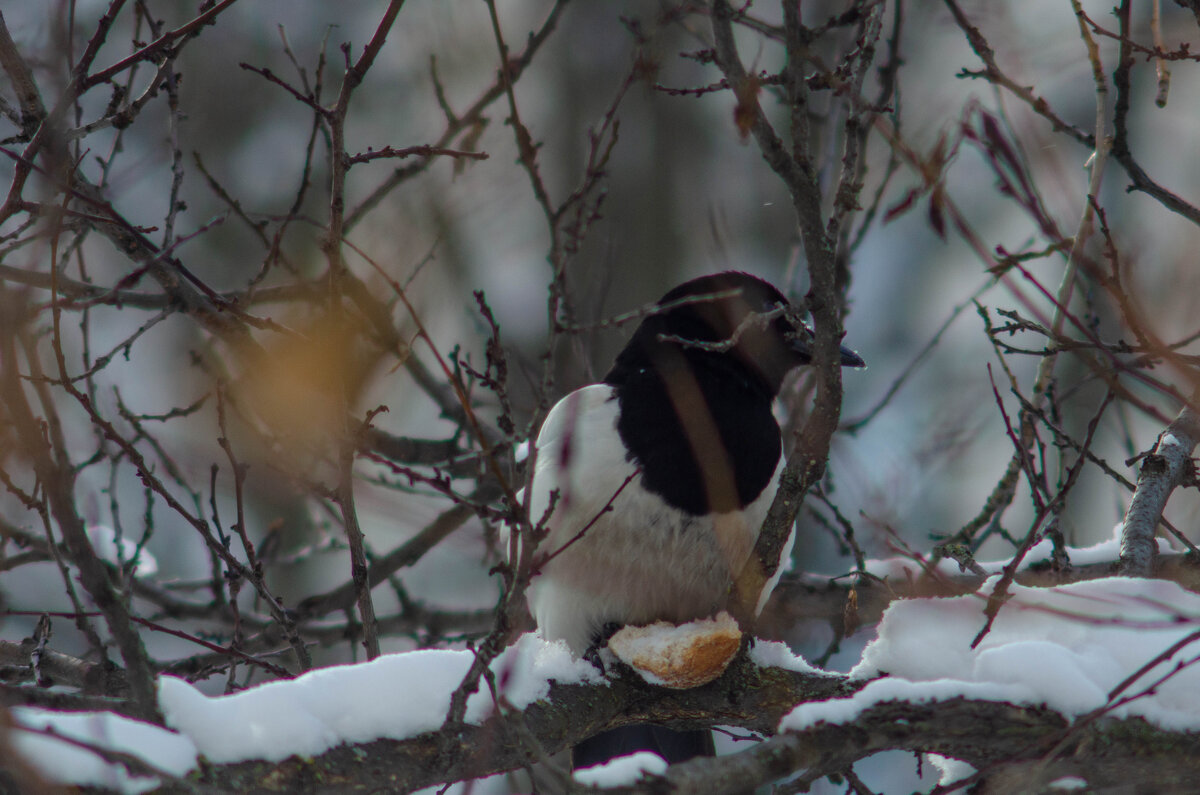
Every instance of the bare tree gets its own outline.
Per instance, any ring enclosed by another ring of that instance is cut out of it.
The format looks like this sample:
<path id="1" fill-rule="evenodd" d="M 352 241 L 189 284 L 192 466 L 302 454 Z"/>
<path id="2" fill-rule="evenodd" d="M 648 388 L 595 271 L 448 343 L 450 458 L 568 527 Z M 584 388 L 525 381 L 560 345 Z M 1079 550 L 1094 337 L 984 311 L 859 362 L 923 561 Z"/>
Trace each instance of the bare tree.
<path id="1" fill-rule="evenodd" d="M 1084 770 L 1114 783 L 1184 790 L 1196 777 L 1196 736 L 1097 713 L 1073 722 L 1050 709 L 964 699 L 936 705 L 882 703 L 849 721 L 775 735 L 780 718 L 798 703 L 847 696 L 863 683 L 736 663 L 717 683 L 690 691 L 661 691 L 618 669 L 610 687 L 556 685 L 548 700 L 474 726 L 463 722 L 468 694 L 488 685 L 488 665 L 528 624 L 523 591 L 536 572 L 539 520 L 524 505 L 524 445 L 553 401 L 601 367 L 650 300 L 685 273 L 741 266 L 765 273 L 811 314 L 818 364 L 785 391 L 789 466 L 740 592 L 756 594 L 778 565 L 789 527 L 801 522 L 799 564 L 827 574 L 786 574 L 756 633 L 797 641 L 797 624 L 828 626 L 818 662 L 865 635 L 893 599 L 977 592 L 983 556 L 1009 560 L 980 610 L 983 636 L 1015 583 L 1047 586 L 1120 574 L 1196 585 L 1192 497 L 1173 493 L 1196 484 L 1191 452 L 1200 438 L 1193 302 L 1200 207 L 1182 177 L 1196 134 L 1185 122 L 1199 13 L 1121 2 L 1110 18 L 1074 0 L 1055 9 L 956 2 L 576 4 L 384 4 L 331 12 L 320 3 L 263 11 L 247 0 L 180 5 L 111 0 L 103 10 L 63 3 L 0 14 L 3 203 L 0 210 L 0 559 L 5 616 L 0 652 L 4 704 L 109 711 L 161 724 L 155 677 L 171 673 L 230 693 L 327 665 L 420 648 L 468 644 L 477 654 L 438 733 L 335 749 L 317 758 L 210 766 L 165 790 L 417 788 L 533 767 L 549 792 L 577 787 L 550 756 L 593 732 L 637 721 L 744 728 L 761 736 L 748 751 L 679 765 L 637 791 L 734 792 L 771 781 L 797 792 L 830 775 L 863 792 L 853 764 L 883 750 L 937 753 L 972 763 L 980 791 L 1031 791 Z M 861 444 L 864 458 L 906 455 L 871 436 L 890 415 L 915 411 L 907 441 L 943 435 L 920 461 L 946 483 L 908 512 L 860 497 L 888 474 L 838 469 L 839 452 Z M 1120 558 L 1074 566 L 1069 547 L 1113 509 L 1122 512 Z M 874 370 L 845 396 L 835 353 L 846 329 Z M 909 579 L 880 578 L 867 561 L 891 554 L 913 561 Z M 0 748 L 9 787 L 31 786 L 37 776 Z M 957 372 L 985 397 L 987 417 L 965 411 Z M 994 474 L 988 482 L 935 468 L 970 460 Z M 1048 538 L 1055 552 L 1045 566 L 1022 567 L 1031 548 Z M 496 542 L 499 528 L 526 551 L 513 568 Z"/>

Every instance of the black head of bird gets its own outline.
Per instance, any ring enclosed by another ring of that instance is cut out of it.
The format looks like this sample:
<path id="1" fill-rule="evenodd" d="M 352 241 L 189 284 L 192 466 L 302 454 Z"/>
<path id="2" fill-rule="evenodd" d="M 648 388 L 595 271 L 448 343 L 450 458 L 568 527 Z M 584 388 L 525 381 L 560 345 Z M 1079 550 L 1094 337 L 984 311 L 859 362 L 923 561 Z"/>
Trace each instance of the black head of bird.
<path id="1" fill-rule="evenodd" d="M 612 385 L 650 367 L 664 373 L 683 366 L 693 371 L 720 373 L 753 387 L 771 400 L 778 394 L 786 375 L 795 367 L 812 363 L 812 332 L 805 326 L 786 297 L 770 283 L 745 273 L 730 271 L 697 278 L 675 287 L 658 301 L 659 310 L 644 320 L 604 380 Z M 847 347 L 839 348 L 840 365 L 863 368 L 864 360 Z"/>

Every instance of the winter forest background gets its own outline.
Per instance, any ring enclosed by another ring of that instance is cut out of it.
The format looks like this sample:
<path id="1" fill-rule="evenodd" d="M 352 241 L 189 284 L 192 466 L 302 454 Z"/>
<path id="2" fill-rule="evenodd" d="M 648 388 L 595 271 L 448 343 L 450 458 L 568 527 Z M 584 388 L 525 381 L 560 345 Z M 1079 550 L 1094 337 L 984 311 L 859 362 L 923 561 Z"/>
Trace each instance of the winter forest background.
<path id="1" fill-rule="evenodd" d="M 528 623 L 520 593 L 530 573 L 506 569 L 497 530 L 537 524 L 520 510 L 524 445 L 556 398 L 601 376 L 649 303 L 683 279 L 732 267 L 766 277 L 810 309 L 819 340 L 843 339 L 870 364 L 862 373 L 814 367 L 786 389 L 779 413 L 800 459 L 829 462 L 792 485 L 804 499 L 794 560 L 758 631 L 833 672 L 854 667 L 889 601 L 975 593 L 977 632 L 1005 613 L 1005 592 L 1119 574 L 1193 586 L 1198 501 L 1192 467 L 1200 236 L 1200 82 L 1190 45 L 1200 34 L 1200 6 L 1190 2 L 803 2 L 323 2 L 248 0 L 195 3 L 0 2 L 0 481 L 0 665 L 2 782 L 16 791 L 54 775 L 20 752 L 32 718 L 14 708 L 121 714 L 162 724 L 155 677 L 180 676 L 208 695 L 238 692 L 312 669 L 427 648 L 478 650 L 470 684 L 495 691 L 487 666 Z M 974 766 L 960 777 L 989 791 L 1031 791 L 1090 769 L 1168 789 L 1196 775 L 1194 725 L 1100 713 L 1068 724 L 1057 711 L 971 691 L 955 695 L 974 728 L 862 713 L 779 724 L 796 703 L 850 696 L 861 684 L 796 671 L 741 708 L 748 672 L 735 668 L 716 687 L 662 696 L 632 683 L 560 695 L 575 723 L 515 709 L 464 739 L 460 699 L 451 699 L 445 725 L 370 747 L 383 758 L 353 785 L 411 788 L 498 775 L 476 792 L 576 787 L 548 758 L 583 734 L 636 716 L 802 737 L 778 769 L 735 755 L 670 774 L 678 788 L 787 781 L 784 791 L 951 791 L 913 752 L 952 756 Z M 276 766 L 230 761 L 180 779 L 150 753 L 128 760 L 90 735 L 71 748 L 170 789 L 325 788 L 346 759 L 312 753 Z M 1149 641 L 1116 683 L 1145 663 L 1188 676 L 1199 614 L 1166 592 L 1122 591 L 1161 610 L 1153 626 L 1179 625 L 1179 646 Z M 1045 662 L 1018 654 L 1012 678 L 1045 674 Z M 886 717 L 888 741 L 859 739 Z M 1003 720 L 1016 740 L 988 746 Z M 1086 610 L 1088 627 L 1121 622 Z M 936 654 L 936 637 L 911 654 Z"/>

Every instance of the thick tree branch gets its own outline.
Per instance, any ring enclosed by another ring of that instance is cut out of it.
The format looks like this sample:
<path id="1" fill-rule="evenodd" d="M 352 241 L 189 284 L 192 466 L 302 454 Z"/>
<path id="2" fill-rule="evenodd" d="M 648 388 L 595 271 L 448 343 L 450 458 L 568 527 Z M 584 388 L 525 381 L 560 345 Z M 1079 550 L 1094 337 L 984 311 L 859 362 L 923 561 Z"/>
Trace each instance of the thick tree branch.
<path id="1" fill-rule="evenodd" d="M 789 447 L 788 463 L 751 558 L 734 586 L 740 603 L 738 619 L 744 624 L 752 623 L 760 592 L 779 566 L 781 554 L 807 490 L 823 476 L 832 438 L 837 428 L 842 399 L 842 389 L 838 347 L 842 337 L 841 312 L 844 298 L 838 291 L 836 237 L 830 235 L 823 209 L 823 197 L 809 149 L 808 114 L 808 87 L 802 70 L 805 47 L 805 32 L 800 23 L 798 3 L 784 3 L 788 58 L 784 74 L 791 129 L 790 153 L 772 127 L 758 101 L 758 89 L 742 63 L 733 37 L 732 22 L 736 15 L 726 0 L 714 0 L 711 14 L 716 62 L 732 86 L 738 103 L 734 113 L 740 129 L 750 131 L 768 165 L 785 184 L 791 196 L 809 272 L 810 289 L 805 299 L 814 325 L 814 365 L 818 387 L 809 417 Z M 870 66 L 864 57 L 857 67 L 864 70 Z M 844 210 L 850 205 L 843 196 L 839 206 Z"/>
<path id="2" fill-rule="evenodd" d="M 1151 577 L 1157 552 L 1156 531 L 1169 496 L 1177 486 L 1196 484 L 1196 471 L 1190 455 L 1200 440 L 1200 417 L 1190 404 L 1184 408 L 1158 439 L 1152 451 L 1144 456 L 1137 480 L 1137 487 L 1126 513 L 1122 529 L 1120 561 L 1120 572 L 1127 576 Z M 1193 405 L 1200 395 L 1193 395 Z"/>

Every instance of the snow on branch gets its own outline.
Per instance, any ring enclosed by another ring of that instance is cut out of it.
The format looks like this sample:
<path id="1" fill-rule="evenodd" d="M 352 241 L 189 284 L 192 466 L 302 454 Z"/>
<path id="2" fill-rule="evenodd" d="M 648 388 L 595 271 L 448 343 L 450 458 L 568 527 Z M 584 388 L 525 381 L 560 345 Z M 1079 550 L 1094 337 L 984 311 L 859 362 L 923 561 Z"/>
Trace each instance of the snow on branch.
<path id="1" fill-rule="evenodd" d="M 955 598 L 899 600 L 888 609 L 861 662 L 845 676 L 815 669 L 778 643 L 759 641 L 713 684 L 685 691 L 655 687 L 614 663 L 604 678 L 590 663 L 572 659 L 565 647 L 528 634 L 491 664 L 495 691 L 472 696 L 463 725 L 442 726 L 450 696 L 474 655 L 465 651 L 421 651 L 383 656 L 367 663 L 327 668 L 226 696 L 207 697 L 180 679 L 162 678 L 158 701 L 170 730 L 110 716 L 102 723 L 47 710 L 19 708 L 12 742 L 47 776 L 70 783 L 141 791 L 157 784 L 145 774 L 157 768 L 169 792 L 191 786 L 335 790 L 339 782 L 404 790 L 495 774 L 531 765 L 595 732 L 634 722 L 659 722 L 682 728 L 725 724 L 771 738 L 733 755 L 668 768 L 665 781 L 686 789 L 695 781 L 711 780 L 710 792 L 730 791 L 796 772 L 810 782 L 882 750 L 907 750 L 959 759 L 986 775 L 1022 776 L 1027 787 L 1066 774 L 1114 784 L 1136 775 L 1163 786 L 1195 771 L 1197 755 L 1179 753 L 1180 744 L 1200 747 L 1200 596 L 1166 581 L 1113 578 L 1047 589 L 1016 586 L 983 642 L 973 649 L 971 639 L 983 622 L 987 590 Z M 145 769 L 117 757 L 98 766 L 105 754 L 133 754 Z M 80 744 L 100 747 L 79 758 Z M 650 781 L 628 791 L 654 791 Z M 47 726 L 71 739 L 56 741 Z"/>
<path id="2" fill-rule="evenodd" d="M 1154 540 L 1160 520 L 1168 499 L 1177 486 L 1195 484 L 1196 472 L 1190 455 L 1200 440 L 1200 417 L 1192 407 L 1188 404 L 1159 437 L 1152 451 L 1143 456 L 1135 493 L 1130 503 L 1124 519 L 1120 555 L 1120 571 L 1129 576 L 1150 576 L 1154 568 L 1156 548 Z"/>

